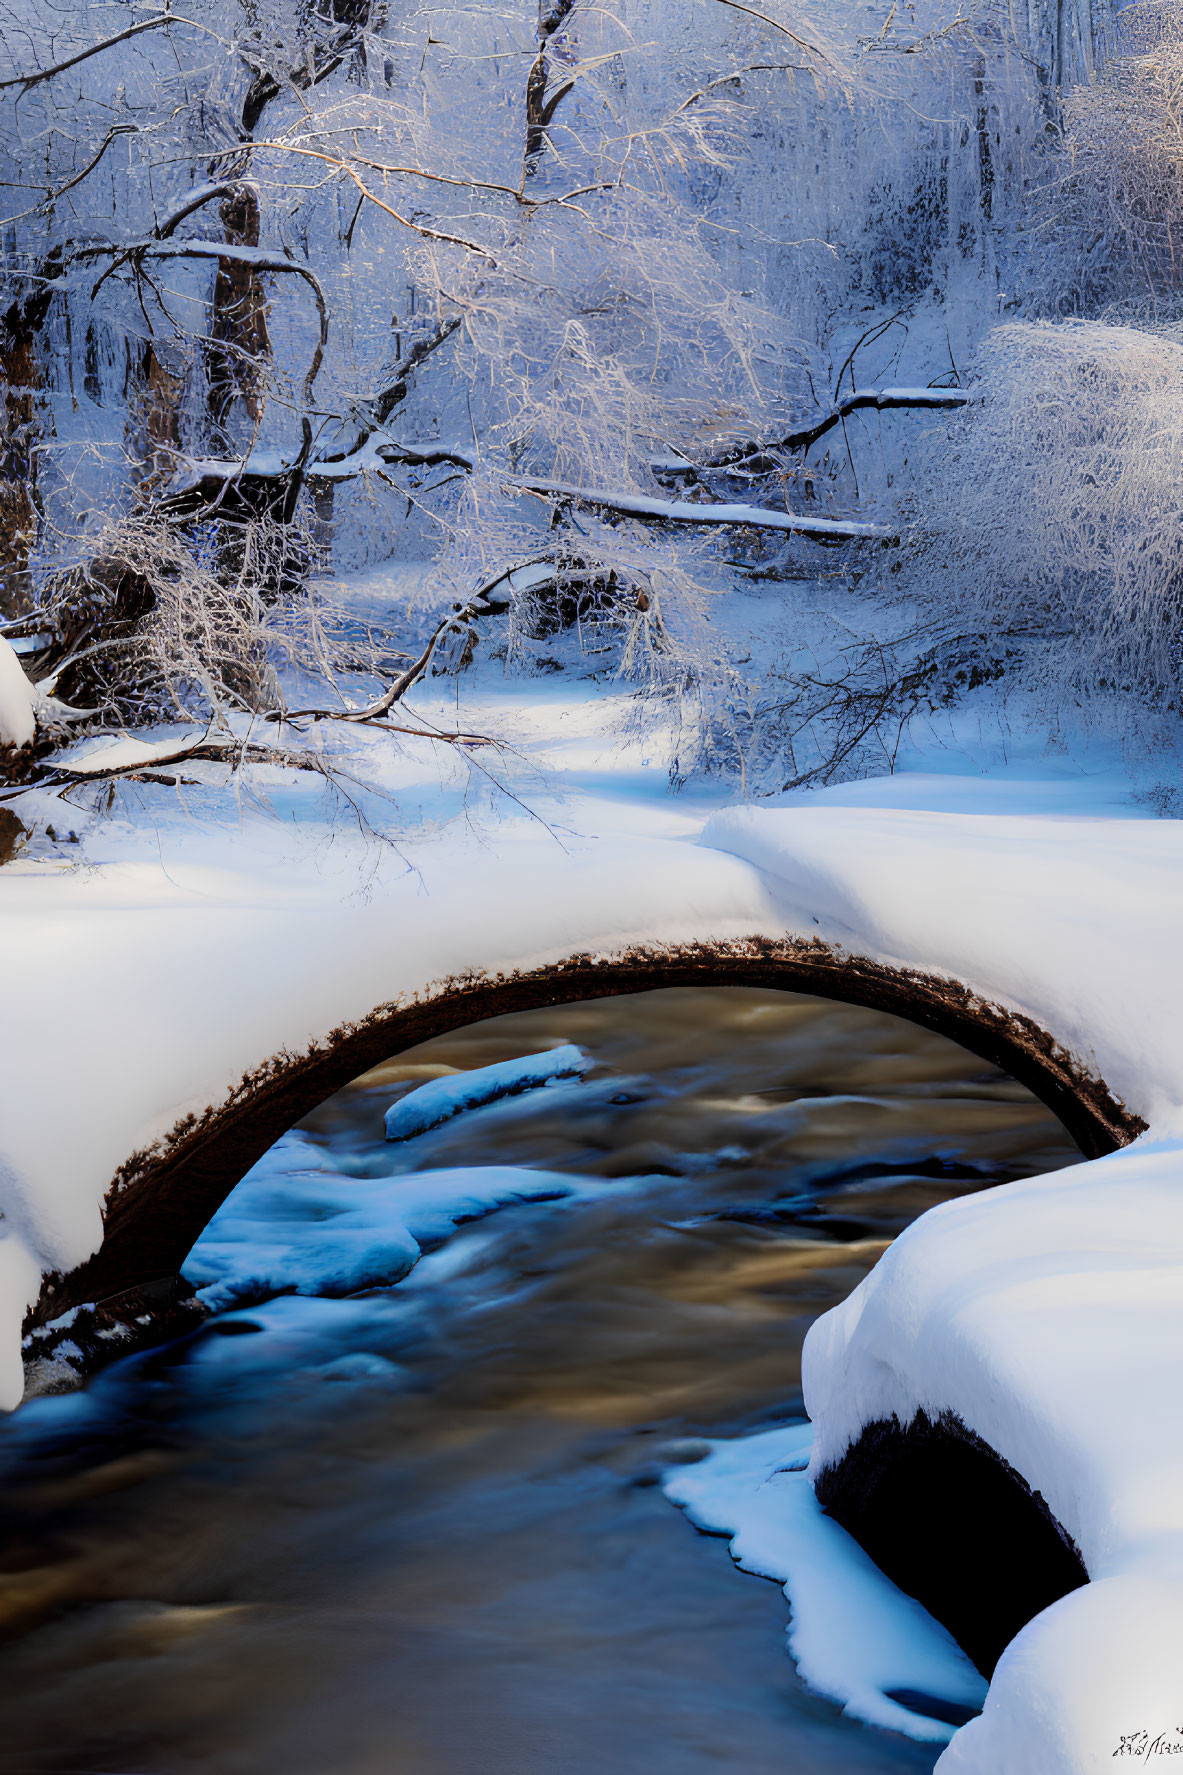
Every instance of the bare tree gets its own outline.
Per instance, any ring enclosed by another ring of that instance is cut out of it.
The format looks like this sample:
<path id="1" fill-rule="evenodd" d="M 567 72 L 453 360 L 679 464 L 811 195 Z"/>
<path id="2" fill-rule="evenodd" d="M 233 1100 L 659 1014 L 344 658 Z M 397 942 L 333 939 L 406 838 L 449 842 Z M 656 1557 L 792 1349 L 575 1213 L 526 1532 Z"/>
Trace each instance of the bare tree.
<path id="1" fill-rule="evenodd" d="M 59 701 L 132 723 L 176 717 L 205 728 L 284 716 L 287 666 L 319 676 L 348 720 L 384 703 L 383 655 L 418 657 L 431 633 L 453 636 L 478 587 L 500 584 L 510 645 L 567 624 L 593 634 L 614 668 L 665 697 L 731 697 L 734 673 L 709 608 L 723 581 L 719 536 L 755 566 L 764 547 L 847 548 L 861 562 L 901 527 L 890 502 L 863 500 L 846 427 L 854 414 L 965 407 L 954 368 L 936 388 L 858 383 L 851 353 L 833 380 L 822 333 L 841 304 L 894 291 L 880 247 L 910 215 L 928 277 L 994 277 L 996 236 L 1025 189 L 1027 146 L 1047 132 L 1026 39 L 1005 8 L 984 0 L 972 21 L 943 0 L 883 12 L 844 0 L 821 31 L 804 0 L 669 6 L 659 16 L 625 0 L 517 0 L 495 11 L 423 3 L 395 11 L 368 0 L 201 0 L 185 13 L 154 12 L 104 36 L 81 12 L 50 42 L 27 0 L 0 12 L 12 212 L 7 221 L 6 398 L 0 508 L 31 668 Z M 329 532 L 365 499 L 388 534 L 431 560 L 424 605 L 401 634 L 360 645 L 315 582 Z M 828 187 L 784 175 L 822 128 L 831 162 Z"/>

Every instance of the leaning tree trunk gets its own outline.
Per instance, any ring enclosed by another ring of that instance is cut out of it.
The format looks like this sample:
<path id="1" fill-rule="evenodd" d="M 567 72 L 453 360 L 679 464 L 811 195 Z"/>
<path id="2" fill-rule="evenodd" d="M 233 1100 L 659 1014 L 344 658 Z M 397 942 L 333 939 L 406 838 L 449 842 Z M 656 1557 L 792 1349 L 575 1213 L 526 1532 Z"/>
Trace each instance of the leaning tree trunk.
<path id="1" fill-rule="evenodd" d="M 551 55 L 552 41 L 565 24 L 574 9 L 576 0 L 540 0 L 537 31 L 538 53 L 527 78 L 526 97 L 526 131 L 523 175 L 527 178 L 536 174 L 547 144 L 547 129 L 561 100 L 572 87 L 570 79 L 555 90 L 551 90 Z"/>

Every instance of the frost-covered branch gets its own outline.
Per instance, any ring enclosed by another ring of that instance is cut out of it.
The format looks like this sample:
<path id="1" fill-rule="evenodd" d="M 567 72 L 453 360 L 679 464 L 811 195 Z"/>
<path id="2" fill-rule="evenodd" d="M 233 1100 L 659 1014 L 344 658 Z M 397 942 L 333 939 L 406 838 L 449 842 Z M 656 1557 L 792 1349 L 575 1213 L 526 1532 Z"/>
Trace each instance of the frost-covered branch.
<path id="1" fill-rule="evenodd" d="M 771 441 L 743 443 L 709 457 L 700 464 L 687 464 L 686 468 L 722 469 L 732 467 L 754 470 L 774 466 L 768 459 L 772 452 L 807 450 L 854 412 L 862 410 L 937 410 L 962 408 L 971 398 L 970 391 L 959 388 L 933 387 L 889 387 L 882 389 L 856 390 L 801 425 Z M 674 469 L 675 463 L 662 466 Z"/>
<path id="2" fill-rule="evenodd" d="M 407 398 L 411 381 L 415 373 L 461 326 L 461 318 L 457 316 L 442 323 L 429 335 L 417 341 L 399 362 L 391 380 L 378 394 L 358 406 L 355 416 L 357 431 L 348 446 L 317 451 L 315 465 L 341 464 L 360 450 L 387 421 L 396 407 Z M 391 444 L 389 448 L 397 452 L 396 460 L 421 463 L 447 461 L 467 465 L 469 459 L 450 452 L 437 450 L 428 454 L 417 453 L 413 447 L 400 448 Z"/>
<path id="3" fill-rule="evenodd" d="M 181 258 L 212 260 L 222 264 L 238 264 L 257 272 L 293 275 L 303 280 L 313 292 L 319 319 L 319 338 L 303 382 L 303 400 L 309 405 L 313 398 L 313 388 L 322 363 L 329 336 L 329 312 L 324 290 L 318 277 L 307 265 L 259 247 L 197 240 L 179 241 L 164 239 L 121 245 L 93 245 L 78 249 L 76 255 L 80 259 L 111 256 L 114 262 L 103 275 L 95 289 L 124 264 L 138 265 L 152 258 Z"/>
<path id="4" fill-rule="evenodd" d="M 403 228 L 425 240 L 441 245 L 457 246 L 493 266 L 497 263 L 494 253 L 480 242 L 417 219 L 414 212 L 408 214 L 390 204 L 369 187 L 357 168 L 368 163 L 356 157 L 349 157 L 295 143 L 278 141 L 261 144 L 249 144 L 253 147 L 265 147 L 284 154 L 312 160 L 331 167 L 352 183 L 359 192 L 363 202 L 368 202 Z M 439 180 L 467 188 L 479 187 L 480 181 L 458 180 Z M 410 170 L 417 176 L 429 176 L 415 168 Z"/>
<path id="5" fill-rule="evenodd" d="M 419 656 L 403 673 L 399 675 L 379 698 L 360 709 L 332 708 L 306 709 L 267 718 L 291 721 L 303 719 L 338 720 L 353 723 L 372 723 L 378 721 L 392 709 L 428 670 L 439 646 L 446 636 L 467 625 L 480 615 L 490 613 L 498 608 L 490 600 L 494 586 L 479 591 L 466 605 L 451 612 L 436 626 Z M 500 585 L 504 579 L 503 575 L 496 583 Z"/>
<path id="6" fill-rule="evenodd" d="M 829 47 L 818 40 L 816 36 L 806 37 L 773 15 L 748 4 L 743 0 L 715 0 L 718 4 L 728 7 L 755 20 L 790 40 L 808 57 L 827 66 L 834 73 L 843 72 L 837 58 Z"/>
<path id="7" fill-rule="evenodd" d="M 3 225 L 7 226 L 23 220 L 27 217 L 51 209 L 59 200 L 85 181 L 97 167 L 113 144 L 122 137 L 138 133 L 140 125 L 129 121 L 121 121 L 112 125 L 89 160 L 78 172 L 47 189 L 45 197 L 29 209 L 3 219 Z"/>
<path id="8" fill-rule="evenodd" d="M 208 182 L 189 191 L 179 205 L 170 212 L 158 225 L 155 231 L 156 239 L 162 241 L 169 239 L 180 224 L 210 202 L 234 196 L 243 188 L 242 179 Z"/>
<path id="9" fill-rule="evenodd" d="M 74 67 L 146 32 L 174 23 L 190 24 L 194 22 L 166 11 L 152 18 L 140 21 L 96 43 L 86 46 L 72 55 L 44 68 L 0 79 L 0 91 L 16 87 L 27 90 L 41 83 L 52 79 Z"/>

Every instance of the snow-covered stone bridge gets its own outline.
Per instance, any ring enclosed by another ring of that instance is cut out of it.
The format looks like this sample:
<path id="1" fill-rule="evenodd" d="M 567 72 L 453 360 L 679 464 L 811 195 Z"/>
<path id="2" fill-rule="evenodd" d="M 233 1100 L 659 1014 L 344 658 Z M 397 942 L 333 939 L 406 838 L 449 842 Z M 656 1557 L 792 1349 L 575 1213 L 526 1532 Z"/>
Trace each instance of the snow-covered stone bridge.
<path id="1" fill-rule="evenodd" d="M 1183 1105 L 1183 953 L 1176 931 L 1183 876 L 1183 823 L 1136 818 L 1081 786 L 900 777 L 784 804 L 717 809 L 586 789 L 542 820 L 524 812 L 490 834 L 453 824 L 402 848 L 312 840 L 281 821 L 257 822 L 213 844 L 98 827 L 76 866 L 20 860 L 0 873 L 7 1014 L 3 1031 L 0 1272 L 5 1403 L 20 1398 L 20 1323 L 174 1271 L 210 1214 L 258 1155 L 300 1115 L 371 1063 L 437 1032 L 510 1008 L 686 982 L 779 985 L 875 1004 L 937 1027 L 1025 1079 L 1061 1116 L 1092 1160 L 1069 1170 L 945 1204 L 905 1232 L 847 1303 L 818 1323 L 806 1348 L 807 1404 L 816 1426 L 815 1474 L 832 1476 L 872 1430 L 949 1422 L 1011 1471 L 1079 1551 L 1090 1580 L 1039 1614 L 1002 1656 L 983 1716 L 956 1735 L 941 1768 L 1077 1770 L 1101 1766 L 1126 1730 L 1177 1726 L 1183 1665 L 1183 1215 L 1179 1208 Z M 966 1497 L 963 1534 L 974 1537 L 973 1497 Z"/>

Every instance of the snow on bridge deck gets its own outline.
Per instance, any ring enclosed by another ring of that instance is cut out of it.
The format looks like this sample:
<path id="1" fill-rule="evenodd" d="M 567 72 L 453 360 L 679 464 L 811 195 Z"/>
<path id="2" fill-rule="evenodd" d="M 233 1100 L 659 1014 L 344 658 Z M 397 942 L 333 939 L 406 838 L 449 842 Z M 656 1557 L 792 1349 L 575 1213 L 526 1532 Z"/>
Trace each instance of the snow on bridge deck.
<path id="1" fill-rule="evenodd" d="M 456 822 L 394 848 L 272 819 L 228 831 L 175 821 L 163 832 L 100 824 L 86 838 L 78 866 L 22 861 L 0 870 L 0 938 L 6 1006 L 0 1050 L 0 1354 L 6 1403 L 20 1398 L 20 1324 L 46 1270 L 70 1271 L 99 1246 L 105 1192 L 128 1158 L 225 1101 L 242 1079 L 283 1049 L 295 1055 L 382 1006 L 428 996 L 465 977 L 536 969 L 578 955 L 618 957 L 640 948 L 796 939 L 952 980 L 1033 1020 L 1151 1127 L 1131 1148 L 1077 1168 L 952 1202 L 926 1215 L 899 1239 L 849 1301 L 819 1322 L 806 1345 L 807 1406 L 817 1426 L 818 1462 L 832 1461 L 876 1417 L 952 1410 L 1038 1489 L 1080 1547 L 1093 1581 L 1034 1619 L 1000 1661 L 983 1716 L 955 1736 L 941 1770 L 1086 1771 L 1109 1763 L 1123 1733 L 1183 1726 L 1183 1017 L 1183 949 L 1177 931 L 1183 876 L 1183 823 L 1094 814 L 1071 788 L 903 777 L 791 803 L 728 809 L 588 789 L 487 829 Z"/>

